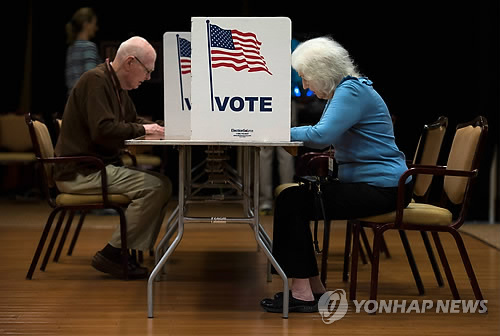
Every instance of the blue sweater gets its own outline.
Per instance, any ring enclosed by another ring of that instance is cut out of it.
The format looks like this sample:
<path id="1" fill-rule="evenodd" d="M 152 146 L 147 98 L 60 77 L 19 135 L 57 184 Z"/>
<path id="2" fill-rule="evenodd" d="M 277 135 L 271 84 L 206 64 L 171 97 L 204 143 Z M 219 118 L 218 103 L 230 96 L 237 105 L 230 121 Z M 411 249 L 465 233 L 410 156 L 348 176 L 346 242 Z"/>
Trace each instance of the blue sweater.
<path id="1" fill-rule="evenodd" d="M 335 90 L 333 98 L 328 101 L 320 120 L 315 126 L 307 126 L 295 127 L 291 129 L 291 141 L 304 141 L 306 146 L 313 148 L 323 148 L 332 144 L 335 149 L 335 156 L 338 166 L 338 178 L 342 183 L 361 182 L 380 187 L 396 187 L 400 177 L 407 168 L 404 154 L 399 150 L 395 142 L 392 121 L 386 104 L 377 92 L 373 89 L 371 81 L 367 78 L 357 78 L 348 76 L 344 78 Z"/>
<path id="2" fill-rule="evenodd" d="M 66 84 L 68 91 L 68 95 L 70 94 L 72 89 L 82 74 L 91 69 L 95 68 L 98 64 L 102 63 L 99 56 L 96 44 L 94 42 L 85 40 L 76 40 L 72 45 L 68 47 L 66 55 L 66 68 L 65 70 Z"/>

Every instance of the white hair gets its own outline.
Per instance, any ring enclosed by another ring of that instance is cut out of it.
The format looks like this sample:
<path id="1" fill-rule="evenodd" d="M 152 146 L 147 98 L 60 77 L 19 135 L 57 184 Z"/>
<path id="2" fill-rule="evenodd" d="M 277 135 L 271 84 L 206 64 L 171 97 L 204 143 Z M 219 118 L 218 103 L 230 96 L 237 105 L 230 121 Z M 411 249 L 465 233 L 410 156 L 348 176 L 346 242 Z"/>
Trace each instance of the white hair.
<path id="1" fill-rule="evenodd" d="M 150 54 L 154 49 L 147 40 L 143 38 L 138 36 L 134 36 L 125 41 L 121 43 L 117 51 L 116 55 L 115 60 L 122 60 L 129 56 L 135 56 L 144 61 L 147 54 Z"/>
<path id="2" fill-rule="evenodd" d="M 319 90 L 324 93 L 331 94 L 343 78 L 349 75 L 359 78 L 359 74 L 348 52 L 339 43 L 328 37 L 319 37 L 304 42 L 298 45 L 292 55 L 292 66 L 305 80 L 315 82 Z"/>

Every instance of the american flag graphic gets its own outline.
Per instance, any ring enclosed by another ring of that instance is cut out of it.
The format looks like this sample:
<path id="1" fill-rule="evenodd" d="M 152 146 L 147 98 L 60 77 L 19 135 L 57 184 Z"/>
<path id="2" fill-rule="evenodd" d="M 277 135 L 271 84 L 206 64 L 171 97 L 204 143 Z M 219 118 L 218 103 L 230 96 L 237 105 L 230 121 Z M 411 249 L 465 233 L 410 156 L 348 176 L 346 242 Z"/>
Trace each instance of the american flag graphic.
<path id="1" fill-rule="evenodd" d="M 251 32 L 243 32 L 233 29 L 223 29 L 216 25 L 210 24 L 210 48 L 212 68 L 227 67 L 233 68 L 236 71 L 248 70 L 248 72 L 266 72 L 270 75 L 272 75 L 267 66 L 263 56 L 260 53 L 262 43 L 258 40 L 256 35 Z"/>
<path id="2" fill-rule="evenodd" d="M 191 73 L 191 42 L 183 38 L 179 38 L 179 47 L 180 53 L 179 57 L 181 69 L 181 73 L 183 74 L 187 74 Z"/>

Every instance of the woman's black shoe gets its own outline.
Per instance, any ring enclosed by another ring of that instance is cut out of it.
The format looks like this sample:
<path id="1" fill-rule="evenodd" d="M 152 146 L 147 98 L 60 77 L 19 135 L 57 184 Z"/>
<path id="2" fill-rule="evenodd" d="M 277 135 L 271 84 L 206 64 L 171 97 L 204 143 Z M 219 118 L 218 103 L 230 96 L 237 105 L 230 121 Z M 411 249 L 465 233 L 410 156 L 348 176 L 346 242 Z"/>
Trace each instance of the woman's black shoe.
<path id="1" fill-rule="evenodd" d="M 315 300 L 319 302 L 320 299 L 324 293 L 313 293 L 313 295 L 315 299 Z"/>
<path id="2" fill-rule="evenodd" d="M 302 300 L 294 298 L 290 290 L 289 297 L 289 312 L 313 313 L 318 311 L 318 300 L 308 301 Z M 268 299 L 270 298 L 263 299 L 260 303 L 263 309 L 268 312 L 279 313 L 283 313 L 283 293 L 281 292 L 274 295 L 274 299 Z"/>

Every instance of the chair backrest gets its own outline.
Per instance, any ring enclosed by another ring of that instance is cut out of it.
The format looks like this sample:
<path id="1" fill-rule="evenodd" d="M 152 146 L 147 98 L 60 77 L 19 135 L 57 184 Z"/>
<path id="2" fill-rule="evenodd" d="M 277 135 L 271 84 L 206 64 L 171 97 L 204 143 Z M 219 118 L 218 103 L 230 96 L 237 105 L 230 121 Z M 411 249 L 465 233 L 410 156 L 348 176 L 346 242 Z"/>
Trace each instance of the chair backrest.
<path id="1" fill-rule="evenodd" d="M 33 121 L 33 125 L 38 142 L 39 147 L 41 156 L 41 158 L 48 158 L 54 156 L 54 148 L 51 139 L 50 134 L 46 125 L 39 121 Z"/>
<path id="2" fill-rule="evenodd" d="M 26 114 L 25 117 L 26 124 L 28 125 L 29 132 L 31 139 L 34 152 L 37 159 L 41 160 L 49 158 L 54 157 L 54 149 L 50 135 L 46 125 L 39 121 L 32 120 L 30 114 Z M 52 176 L 53 168 L 53 164 L 49 163 L 44 163 L 43 168 L 45 176 L 45 180 L 49 188 L 55 186 Z"/>
<path id="3" fill-rule="evenodd" d="M 62 125 L 62 119 L 56 118 L 53 123 L 56 139 L 60 138 L 59 137 Z"/>
<path id="4" fill-rule="evenodd" d="M 427 165 L 436 165 L 442 145 L 444 137 L 448 124 L 448 117 L 440 116 L 436 121 L 429 125 L 425 125 L 422 132 L 413 161 L 414 164 Z M 414 195 L 422 197 L 426 194 L 432 182 L 433 175 L 418 175 L 415 180 L 414 185 Z"/>
<path id="5" fill-rule="evenodd" d="M 0 115 L 0 147 L 7 150 L 11 152 L 24 152 L 31 151 L 32 147 L 29 134 L 24 121 L 24 116 L 12 113 Z"/>
<path id="6" fill-rule="evenodd" d="M 486 118 L 479 116 L 470 122 L 458 125 L 455 134 L 450 151 L 447 163 L 447 169 L 454 170 L 463 170 L 472 171 L 478 169 L 480 161 L 480 157 L 488 127 Z M 444 183 L 443 187 L 447 197 L 453 204 L 460 204 L 467 200 L 469 193 L 471 183 L 469 178 L 465 177 L 451 176 L 444 177 Z"/>

